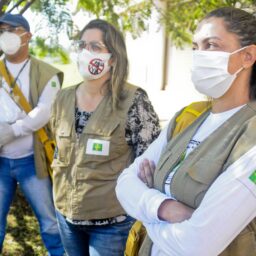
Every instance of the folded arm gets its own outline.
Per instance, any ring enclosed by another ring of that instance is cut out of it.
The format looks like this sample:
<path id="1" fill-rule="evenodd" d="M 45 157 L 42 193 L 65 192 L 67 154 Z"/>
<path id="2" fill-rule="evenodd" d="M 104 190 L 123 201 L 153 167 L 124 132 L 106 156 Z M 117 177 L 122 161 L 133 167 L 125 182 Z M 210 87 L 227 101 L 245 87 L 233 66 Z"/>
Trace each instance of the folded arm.
<path id="1" fill-rule="evenodd" d="M 159 223 L 150 223 L 144 222 L 148 233 L 154 244 L 154 255 L 159 255 L 161 251 L 168 255 L 193 255 L 202 256 L 206 255 L 211 256 L 219 255 L 232 241 L 256 216 L 256 184 L 250 178 L 256 167 L 256 146 L 248 152 L 233 164 L 221 175 L 216 180 L 207 192 L 202 202 L 189 219 L 179 223 L 169 223 L 165 222 Z"/>
<path id="2" fill-rule="evenodd" d="M 49 80 L 42 93 L 39 99 L 37 106 L 30 111 L 23 119 L 18 120 L 13 124 L 11 125 L 14 132 L 15 136 L 21 136 L 28 135 L 36 131 L 48 123 L 50 116 L 51 106 L 54 99 L 57 93 L 60 88 L 60 84 L 57 76 L 55 76 Z M 53 88 L 52 84 L 56 85 Z M 51 83 L 54 82 L 56 83 Z"/>
<path id="3" fill-rule="evenodd" d="M 10 143 L 17 137 L 22 136 L 29 135 L 36 131 L 42 127 L 47 124 L 50 118 L 50 114 L 51 106 L 56 94 L 60 88 L 60 84 L 57 76 L 55 76 L 51 79 L 50 79 L 43 91 L 39 99 L 37 106 L 34 108 L 26 115 L 12 124 L 4 123 L 0 123 L 0 135 L 1 133 L 0 142 L 0 148 L 6 144 Z M 54 86 L 51 85 L 54 84 Z"/>

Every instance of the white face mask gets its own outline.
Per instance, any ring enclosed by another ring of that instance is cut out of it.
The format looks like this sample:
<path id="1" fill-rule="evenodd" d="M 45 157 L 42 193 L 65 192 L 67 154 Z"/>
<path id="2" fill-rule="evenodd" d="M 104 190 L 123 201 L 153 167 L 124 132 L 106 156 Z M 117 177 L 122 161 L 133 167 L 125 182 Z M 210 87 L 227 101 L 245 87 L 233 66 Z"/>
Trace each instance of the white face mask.
<path id="1" fill-rule="evenodd" d="M 100 78 L 110 70 L 110 67 L 108 63 L 111 57 L 111 53 L 92 53 L 89 51 L 85 49 L 83 49 L 78 55 L 78 65 L 80 73 L 83 77 L 84 78 L 88 80 L 92 80 Z"/>
<path id="2" fill-rule="evenodd" d="M 213 98 L 218 98 L 224 95 L 228 90 L 231 86 L 237 75 L 243 68 L 242 66 L 238 71 L 231 75 L 228 71 L 228 67 L 229 59 L 230 55 L 242 50 L 240 49 L 232 53 L 219 51 L 201 51 L 197 50 L 193 51 L 193 61 L 191 75 L 192 81 L 195 87 L 200 93 L 204 94 Z"/>
<path id="3" fill-rule="evenodd" d="M 0 47 L 4 53 L 8 55 L 12 55 L 16 53 L 20 48 L 22 46 L 21 43 L 21 39 L 20 37 L 27 33 L 25 31 L 22 35 L 18 35 L 14 33 L 6 31 L 0 35 Z"/>

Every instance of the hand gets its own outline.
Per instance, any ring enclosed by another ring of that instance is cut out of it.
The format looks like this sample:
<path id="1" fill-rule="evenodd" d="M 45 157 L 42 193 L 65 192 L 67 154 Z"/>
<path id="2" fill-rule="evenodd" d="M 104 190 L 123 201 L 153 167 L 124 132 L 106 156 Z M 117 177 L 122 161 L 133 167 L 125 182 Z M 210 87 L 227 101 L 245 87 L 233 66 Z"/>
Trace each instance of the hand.
<path id="1" fill-rule="evenodd" d="M 177 201 L 170 199 L 168 199 L 163 201 L 158 210 L 158 215 L 159 219 L 173 223 L 176 223 L 181 222 L 190 218 L 194 211 L 194 209 L 189 207 L 184 204 Z"/>
<path id="2" fill-rule="evenodd" d="M 153 182 L 155 167 L 155 165 L 153 161 L 149 161 L 148 159 L 144 159 L 140 164 L 139 166 L 139 170 L 138 177 L 150 188 L 154 187 L 153 186 Z"/>
<path id="3" fill-rule="evenodd" d="M 1 122 L 0 125 L 0 147 L 1 147 L 10 142 L 14 140 L 15 138 L 16 137 L 12 128 L 8 123 Z"/>

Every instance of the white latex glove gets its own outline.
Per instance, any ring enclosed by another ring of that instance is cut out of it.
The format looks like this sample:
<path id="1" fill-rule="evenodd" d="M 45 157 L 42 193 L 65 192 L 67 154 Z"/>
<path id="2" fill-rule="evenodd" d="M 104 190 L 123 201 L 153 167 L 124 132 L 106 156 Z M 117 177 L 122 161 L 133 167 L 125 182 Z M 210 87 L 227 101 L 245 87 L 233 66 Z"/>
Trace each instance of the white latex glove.
<path id="1" fill-rule="evenodd" d="M 0 147 L 1 147 L 6 144 L 14 140 L 15 138 L 16 137 L 12 128 L 8 123 L 0 122 Z"/>

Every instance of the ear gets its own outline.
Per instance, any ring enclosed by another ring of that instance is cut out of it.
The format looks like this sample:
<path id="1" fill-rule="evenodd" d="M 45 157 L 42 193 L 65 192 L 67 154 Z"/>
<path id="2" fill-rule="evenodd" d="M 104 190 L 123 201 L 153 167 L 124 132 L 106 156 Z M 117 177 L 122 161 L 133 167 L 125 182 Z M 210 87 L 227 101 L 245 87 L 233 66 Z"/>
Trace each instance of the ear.
<path id="1" fill-rule="evenodd" d="M 243 50 L 242 65 L 245 68 L 243 69 L 249 68 L 253 66 L 256 60 L 256 45 L 252 45 L 248 46 Z"/>
<path id="2" fill-rule="evenodd" d="M 114 63 L 114 61 L 113 57 L 111 57 L 108 62 L 109 66 L 113 67 Z"/>
<path id="3" fill-rule="evenodd" d="M 26 36 L 27 42 L 29 42 L 32 36 L 31 32 L 27 32 L 25 36 Z"/>

